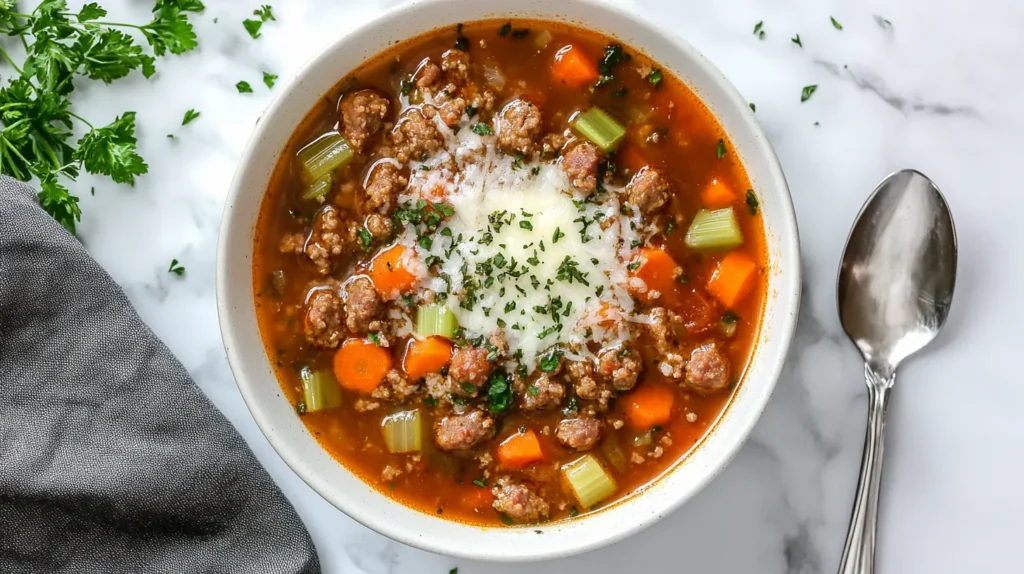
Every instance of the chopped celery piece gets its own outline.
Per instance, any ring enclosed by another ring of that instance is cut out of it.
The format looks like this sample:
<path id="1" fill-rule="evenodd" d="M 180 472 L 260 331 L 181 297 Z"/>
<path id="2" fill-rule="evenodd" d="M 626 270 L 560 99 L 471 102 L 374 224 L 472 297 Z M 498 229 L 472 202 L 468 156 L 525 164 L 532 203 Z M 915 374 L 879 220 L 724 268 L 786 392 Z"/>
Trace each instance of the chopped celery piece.
<path id="1" fill-rule="evenodd" d="M 308 184 L 318 180 L 346 164 L 354 157 L 354 152 L 346 139 L 336 132 L 332 132 L 321 137 L 301 149 L 296 155 L 299 162 L 303 181 Z"/>
<path id="2" fill-rule="evenodd" d="M 601 442 L 600 449 L 605 458 L 614 469 L 619 472 L 624 472 L 628 465 L 626 456 L 621 447 L 616 433 L 611 433 Z"/>
<path id="3" fill-rule="evenodd" d="M 437 335 L 451 339 L 454 335 L 455 331 L 458 327 L 458 322 L 453 312 L 449 309 L 447 305 L 435 303 L 433 304 L 421 306 L 417 309 L 416 328 L 416 333 L 425 337 L 430 336 Z"/>
<path id="4" fill-rule="evenodd" d="M 306 413 L 336 408 L 341 406 L 342 398 L 340 386 L 330 371 L 313 371 L 306 366 L 300 371 Z"/>
<path id="5" fill-rule="evenodd" d="M 385 417 L 382 422 L 382 431 L 386 446 L 389 452 L 395 454 L 422 450 L 422 428 L 419 409 L 395 412 Z"/>
<path id="6" fill-rule="evenodd" d="M 607 153 L 612 152 L 622 140 L 626 133 L 626 129 L 613 118 L 601 109 L 595 107 L 577 115 L 572 124 L 576 132 L 601 148 Z"/>
<path id="7" fill-rule="evenodd" d="M 596 458 L 588 454 L 562 467 L 562 474 L 575 496 L 582 506 L 588 509 L 599 503 L 614 493 L 617 488 L 616 482 L 608 474 Z"/>
<path id="8" fill-rule="evenodd" d="M 703 209 L 697 213 L 686 235 L 685 240 L 686 245 L 693 249 L 724 249 L 737 247 L 744 241 L 732 207 L 711 211 Z"/>
<path id="9" fill-rule="evenodd" d="M 316 180 L 303 190 L 301 197 L 305 200 L 315 200 L 323 203 L 327 195 L 333 187 L 333 175 L 328 173 Z"/>

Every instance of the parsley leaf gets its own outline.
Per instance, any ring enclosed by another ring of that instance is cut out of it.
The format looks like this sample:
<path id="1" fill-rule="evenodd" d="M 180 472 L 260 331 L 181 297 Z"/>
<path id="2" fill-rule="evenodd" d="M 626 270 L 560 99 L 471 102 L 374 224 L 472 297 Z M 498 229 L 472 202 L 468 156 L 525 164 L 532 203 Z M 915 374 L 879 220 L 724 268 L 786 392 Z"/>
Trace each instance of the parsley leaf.
<path id="1" fill-rule="evenodd" d="M 145 174 L 148 170 L 148 166 L 136 151 L 135 122 L 135 112 L 126 112 L 106 127 L 91 129 L 78 143 L 78 149 L 74 151 L 73 158 L 81 163 L 89 173 L 108 175 L 116 182 L 134 185 L 135 176 Z"/>
<path id="2" fill-rule="evenodd" d="M 487 398 L 490 411 L 494 413 L 502 413 L 506 412 L 511 408 L 513 391 L 506 375 L 499 371 L 492 374 L 488 380 Z"/>
<path id="3" fill-rule="evenodd" d="M 272 11 L 272 7 L 268 5 L 263 5 L 259 8 L 253 11 L 253 15 L 258 17 L 258 19 L 247 19 L 243 21 L 243 26 L 252 38 L 257 40 L 261 35 L 260 30 L 264 22 L 273 20 L 276 21 Z"/>
<path id="4" fill-rule="evenodd" d="M 723 159 L 727 153 L 726 146 L 723 139 L 719 139 L 717 143 L 716 150 L 716 155 L 719 160 Z"/>
<path id="5" fill-rule="evenodd" d="M 473 132 L 480 136 L 487 135 L 493 135 L 494 133 L 493 129 L 489 125 L 485 123 L 477 123 L 472 128 Z"/>
<path id="6" fill-rule="evenodd" d="M 842 31 L 843 27 L 835 18 L 830 16 L 830 19 L 833 26 L 838 30 Z"/>
<path id="7" fill-rule="evenodd" d="M 512 30 L 512 26 L 511 22 L 507 22 L 501 26 L 499 30 L 499 35 L 503 37 L 507 36 Z"/>
<path id="8" fill-rule="evenodd" d="M 236 88 L 239 93 L 253 93 L 253 90 L 250 84 L 246 81 L 240 81 L 236 84 Z"/>
<path id="9" fill-rule="evenodd" d="M 176 258 L 172 260 L 168 269 L 168 272 L 174 274 L 178 276 L 182 276 L 185 271 L 185 267 L 181 266 Z"/>
<path id="10" fill-rule="evenodd" d="M 746 195 L 746 203 L 748 207 L 749 211 L 752 216 L 756 216 L 758 212 L 759 204 L 758 200 L 756 196 L 752 190 L 747 190 Z"/>
<path id="11" fill-rule="evenodd" d="M 816 85 L 809 85 L 802 88 L 801 99 L 801 103 L 807 101 L 813 95 L 816 90 L 818 86 Z"/>
<path id="12" fill-rule="evenodd" d="M 278 75 L 271 74 L 267 72 L 263 72 L 263 81 L 266 86 L 271 89 L 273 88 L 275 83 L 278 78 Z"/>
<path id="13" fill-rule="evenodd" d="M 182 126 L 186 125 L 190 123 L 196 119 L 201 115 L 201 112 L 198 112 L 193 109 L 190 109 L 185 112 L 182 122 Z"/>
<path id="14" fill-rule="evenodd" d="M 653 68 L 647 77 L 648 82 L 658 88 L 663 78 L 663 72 L 657 68 Z"/>
<path id="15" fill-rule="evenodd" d="M 791 37 L 791 42 L 797 45 L 802 48 L 803 46 L 802 41 L 800 38 L 799 34 L 796 34 L 792 39 Z"/>
<path id="16" fill-rule="evenodd" d="M 757 36 L 759 40 L 764 40 L 765 36 L 765 32 L 763 29 L 763 21 L 760 21 L 755 24 L 753 31 L 753 35 Z"/>

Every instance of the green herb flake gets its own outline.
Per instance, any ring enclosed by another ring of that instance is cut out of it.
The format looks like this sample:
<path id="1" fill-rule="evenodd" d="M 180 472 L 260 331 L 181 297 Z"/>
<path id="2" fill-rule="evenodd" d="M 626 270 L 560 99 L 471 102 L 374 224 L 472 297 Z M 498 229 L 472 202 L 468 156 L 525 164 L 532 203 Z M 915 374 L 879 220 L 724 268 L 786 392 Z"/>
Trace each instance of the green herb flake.
<path id="1" fill-rule="evenodd" d="M 357 229 L 357 236 L 360 241 L 360 244 L 363 251 L 369 251 L 372 244 L 373 238 L 372 234 L 364 227 Z"/>
<path id="2" fill-rule="evenodd" d="M 511 526 L 515 524 L 514 520 L 508 515 L 505 513 L 500 513 L 500 518 L 503 524 L 508 525 L 506 526 Z"/>
<path id="3" fill-rule="evenodd" d="M 368 333 L 368 338 L 374 345 L 378 347 L 382 346 L 381 339 L 379 333 L 375 332 Z"/>
<path id="4" fill-rule="evenodd" d="M 512 26 L 511 22 L 507 22 L 501 26 L 499 30 L 499 35 L 503 37 L 507 36 L 512 30 Z"/>
<path id="5" fill-rule="evenodd" d="M 182 276 L 185 272 L 185 267 L 181 266 L 177 259 L 172 259 L 171 263 L 167 271 L 174 274 L 178 276 Z"/>
<path id="6" fill-rule="evenodd" d="M 727 153 L 726 145 L 723 139 L 719 139 L 717 143 L 716 150 L 716 155 L 719 160 L 723 159 Z"/>
<path id="7" fill-rule="evenodd" d="M 801 103 L 806 102 L 814 94 L 818 87 L 818 85 L 808 85 L 803 88 L 801 94 Z"/>
<path id="8" fill-rule="evenodd" d="M 306 413 L 307 411 L 307 407 L 305 403 L 306 402 L 299 402 L 296 406 L 296 410 L 297 414 L 302 415 Z"/>
<path id="9" fill-rule="evenodd" d="M 757 36 L 759 39 L 763 40 L 765 37 L 765 32 L 763 28 L 763 20 L 756 23 L 753 30 L 753 35 Z"/>
<path id="10" fill-rule="evenodd" d="M 185 112 L 181 125 L 183 126 L 188 124 L 200 117 L 201 113 L 193 109 L 190 109 Z"/>
<path id="11" fill-rule="evenodd" d="M 749 105 L 750 109 L 754 112 L 756 112 L 756 105 L 753 103 L 749 103 Z"/>
<path id="12" fill-rule="evenodd" d="M 803 46 L 802 41 L 798 33 L 793 38 L 791 38 L 791 42 L 797 45 L 802 48 Z"/>
<path id="13" fill-rule="evenodd" d="M 471 118 L 476 115 L 478 111 L 477 107 L 471 105 L 467 105 L 465 108 L 465 114 L 469 117 Z"/>
<path id="14" fill-rule="evenodd" d="M 253 90 L 250 84 L 246 81 L 239 81 L 235 86 L 239 93 L 253 93 Z"/>
<path id="15" fill-rule="evenodd" d="M 748 189 L 746 193 L 746 203 L 748 207 L 749 211 L 752 216 L 756 216 L 758 212 L 759 204 L 758 200 L 756 196 L 753 191 Z"/>
<path id="16" fill-rule="evenodd" d="M 519 223 L 519 227 L 526 230 L 531 231 L 533 230 L 533 226 L 531 222 L 526 220 L 521 220 Z"/>
<path id="17" fill-rule="evenodd" d="M 489 125 L 485 123 L 478 123 L 473 126 L 472 131 L 478 135 L 484 136 L 487 135 L 493 135 L 494 133 L 493 129 Z"/>
<path id="18" fill-rule="evenodd" d="M 663 79 L 663 71 L 657 68 L 653 68 L 646 78 L 649 83 L 655 87 L 659 87 Z"/>
<path id="19" fill-rule="evenodd" d="M 270 89 L 274 88 L 275 83 L 279 76 L 277 75 L 271 74 L 267 72 L 263 72 L 263 81 L 266 86 Z"/>
<path id="20" fill-rule="evenodd" d="M 835 29 L 842 31 L 843 27 L 835 18 L 830 16 L 830 18 L 831 22 Z"/>

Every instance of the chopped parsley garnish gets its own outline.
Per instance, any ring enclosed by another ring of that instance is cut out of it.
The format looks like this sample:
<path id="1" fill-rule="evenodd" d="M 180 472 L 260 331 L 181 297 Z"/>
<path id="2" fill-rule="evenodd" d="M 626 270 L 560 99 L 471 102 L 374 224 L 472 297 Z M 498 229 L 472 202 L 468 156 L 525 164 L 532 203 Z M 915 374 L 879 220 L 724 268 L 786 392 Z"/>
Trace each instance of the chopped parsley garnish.
<path id="1" fill-rule="evenodd" d="M 520 39 L 524 38 L 528 36 L 530 32 L 530 28 L 520 28 L 512 31 L 511 36 L 515 39 Z"/>
<path id="2" fill-rule="evenodd" d="M 716 150 L 716 157 L 720 160 L 727 154 L 726 146 L 723 139 L 719 139 L 717 143 Z"/>
<path id="3" fill-rule="evenodd" d="M 174 274 L 178 276 L 182 276 L 185 272 L 185 267 L 181 266 L 177 259 L 173 259 L 167 271 Z"/>
<path id="4" fill-rule="evenodd" d="M 657 88 L 663 80 L 663 72 L 657 68 L 653 68 L 647 77 L 648 82 Z"/>
<path id="5" fill-rule="evenodd" d="M 271 74 L 267 72 L 263 72 L 263 81 L 266 86 L 270 89 L 274 88 L 275 83 L 279 76 L 277 75 Z"/>
<path id="6" fill-rule="evenodd" d="M 461 22 L 457 26 L 457 39 L 453 48 L 464 51 L 468 51 L 470 46 L 469 39 L 463 35 L 462 31 L 464 26 Z"/>
<path id="7" fill-rule="evenodd" d="M 752 190 L 747 190 L 746 195 L 746 203 L 748 207 L 749 211 L 752 216 L 756 216 L 758 212 L 759 204 L 758 200 L 756 196 Z"/>
<path id="8" fill-rule="evenodd" d="M 630 271 L 634 271 L 640 267 L 642 263 L 638 260 L 632 262 L 627 265 L 627 267 Z"/>
<path id="9" fill-rule="evenodd" d="M 533 227 L 531 222 L 526 220 L 521 220 L 519 223 L 519 227 L 527 230 L 532 231 Z"/>
<path id="10" fill-rule="evenodd" d="M 835 18 L 830 16 L 830 18 L 831 22 L 835 29 L 842 31 L 843 27 Z"/>
<path id="11" fill-rule="evenodd" d="M 357 235 L 360 242 L 361 247 L 364 251 L 368 251 L 372 244 L 373 237 L 371 233 L 364 227 L 357 229 Z"/>
<path id="12" fill-rule="evenodd" d="M 379 333 L 375 332 L 370 332 L 368 335 L 369 340 L 376 346 L 381 347 L 381 342 Z"/>
<path id="13" fill-rule="evenodd" d="M 569 514 L 570 517 L 576 517 L 579 515 L 579 511 L 577 509 L 575 505 L 574 505 L 570 507 Z"/>
<path id="14" fill-rule="evenodd" d="M 306 402 L 299 402 L 296 406 L 296 410 L 299 415 L 305 414 L 307 411 L 307 407 L 305 403 Z"/>
<path id="15" fill-rule="evenodd" d="M 540 389 L 533 385 L 531 385 L 527 388 L 527 392 L 532 396 L 538 396 L 540 393 Z"/>
<path id="16" fill-rule="evenodd" d="M 525 158 L 524 152 L 516 152 L 512 166 L 512 170 L 516 170 L 523 167 L 523 161 Z"/>
<path id="17" fill-rule="evenodd" d="M 562 351 L 556 349 L 541 358 L 538 363 L 539 368 L 544 372 L 548 373 L 553 372 L 558 369 L 563 355 Z"/>
<path id="18" fill-rule="evenodd" d="M 465 108 L 465 114 L 470 118 L 476 115 L 478 111 L 477 107 L 471 105 L 467 105 Z"/>
<path id="19" fill-rule="evenodd" d="M 796 34 L 792 39 L 791 37 L 791 42 L 797 45 L 802 48 L 803 46 L 802 41 L 800 38 L 799 34 Z"/>
<path id="20" fill-rule="evenodd" d="M 749 103 L 749 105 L 750 109 L 754 112 L 756 112 L 756 105 L 753 103 Z"/>
<path id="21" fill-rule="evenodd" d="M 190 109 L 185 112 L 182 122 L 182 126 L 186 125 L 198 118 L 201 114 L 201 112 L 198 112 L 193 109 Z"/>
<path id="22" fill-rule="evenodd" d="M 261 36 L 260 31 L 261 26 L 267 21 L 276 20 L 272 12 L 272 7 L 268 5 L 263 5 L 252 13 L 260 19 L 247 19 L 243 21 L 243 26 L 252 38 L 256 39 Z"/>
<path id="23" fill-rule="evenodd" d="M 557 243 L 561 238 L 565 237 L 565 234 L 561 232 L 560 227 L 556 227 L 556 229 L 553 234 L 552 239 L 552 243 Z"/>
<path id="24" fill-rule="evenodd" d="M 763 29 L 763 21 L 759 21 L 759 22 L 755 24 L 753 31 L 753 35 L 757 36 L 762 41 L 765 37 L 765 32 Z"/>
<path id="25" fill-rule="evenodd" d="M 512 30 L 512 25 L 510 21 L 502 25 L 499 30 L 499 35 L 503 37 L 507 36 Z"/>
<path id="26" fill-rule="evenodd" d="M 493 135 L 494 133 L 493 129 L 489 125 L 485 123 L 478 123 L 473 126 L 472 131 L 478 135 Z"/>
<path id="27" fill-rule="evenodd" d="M 604 290 L 604 286 L 600 285 L 595 289 L 595 293 L 597 297 L 601 296 Z"/>
<path id="28" fill-rule="evenodd" d="M 515 522 L 510 516 L 503 512 L 501 513 L 500 514 L 500 518 L 503 524 L 508 525 L 506 526 L 511 526 L 515 524 Z"/>
<path id="29" fill-rule="evenodd" d="M 672 234 L 675 230 L 676 226 L 675 222 L 670 220 L 666 225 L 664 233 L 668 235 Z"/>
<path id="30" fill-rule="evenodd" d="M 816 85 L 808 85 L 803 88 L 801 94 L 801 103 L 807 101 L 815 92 L 818 86 Z"/>
<path id="31" fill-rule="evenodd" d="M 475 479 L 471 482 L 480 488 L 487 488 L 487 484 L 485 480 L 481 479 Z M 457 569 L 452 569 L 454 570 L 452 571 L 457 573 Z"/>
<path id="32" fill-rule="evenodd" d="M 414 89 L 415 85 L 411 80 L 404 78 L 400 80 L 400 91 L 401 95 L 406 96 L 410 95 Z"/>
<path id="33" fill-rule="evenodd" d="M 497 371 L 490 376 L 487 383 L 487 398 L 490 411 L 494 413 L 503 413 L 508 411 L 512 405 L 513 391 L 507 377 L 503 372 Z"/>
<path id="34" fill-rule="evenodd" d="M 598 64 L 598 69 L 600 76 L 594 87 L 600 87 L 612 81 L 614 78 L 613 70 L 619 64 L 630 60 L 631 56 L 623 51 L 621 44 L 613 43 L 606 46 L 603 59 Z"/>
<path id="35" fill-rule="evenodd" d="M 246 81 L 240 81 L 236 84 L 236 88 L 239 93 L 253 93 L 253 90 L 250 84 Z"/>
<path id="36" fill-rule="evenodd" d="M 463 382 L 460 386 L 465 392 L 469 394 L 473 394 L 477 392 L 478 388 L 472 384 L 467 382 Z"/>
<path id="37" fill-rule="evenodd" d="M 418 244 L 425 250 L 430 250 L 432 246 L 432 238 L 427 235 L 421 235 L 418 239 Z"/>

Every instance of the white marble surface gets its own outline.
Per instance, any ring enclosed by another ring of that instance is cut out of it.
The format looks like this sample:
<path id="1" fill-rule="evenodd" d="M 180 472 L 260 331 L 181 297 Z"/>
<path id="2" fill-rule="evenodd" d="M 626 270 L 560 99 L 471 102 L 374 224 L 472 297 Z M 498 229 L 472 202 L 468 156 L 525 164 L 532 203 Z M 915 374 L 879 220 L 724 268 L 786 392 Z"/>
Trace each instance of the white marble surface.
<path id="1" fill-rule="evenodd" d="M 928 351 L 905 365 L 892 402 L 880 532 L 880 573 L 1005 572 L 1019 570 L 1020 517 L 1024 510 L 1024 386 L 1020 381 L 1024 226 L 1018 170 L 1024 152 L 1021 64 L 1024 53 L 1024 4 L 1011 0 L 823 0 L 636 0 L 635 11 L 685 36 L 716 63 L 756 107 L 789 178 L 801 228 L 806 279 L 799 331 L 784 375 L 751 439 L 719 478 L 678 512 L 641 534 L 617 545 L 581 556 L 537 565 L 494 565 L 456 561 L 402 546 L 363 528 L 322 500 L 283 464 L 250 418 L 226 364 L 216 320 L 213 282 L 217 233 L 223 200 L 236 161 L 256 119 L 272 95 L 259 80 L 264 69 L 287 78 L 320 46 L 394 3 L 390 0 L 291 0 L 274 3 L 278 21 L 267 25 L 260 40 L 250 40 L 240 23 L 258 3 L 211 1 L 198 26 L 202 49 L 185 57 L 163 60 L 155 79 L 130 78 L 112 88 L 96 84 L 80 92 L 76 111 L 103 124 L 127 108 L 138 111 L 142 151 L 152 170 L 132 189 L 85 178 L 77 188 L 84 196 L 81 236 L 92 253 L 128 293 L 142 315 L 240 431 L 298 509 L 312 533 L 326 572 L 383 573 L 499 572 L 696 572 L 804 574 L 835 571 L 843 541 L 862 443 L 866 404 L 859 357 L 842 335 L 835 312 L 833 279 L 847 230 L 862 201 L 882 176 L 901 167 L 917 167 L 935 179 L 947 195 L 958 226 L 961 258 L 958 290 L 946 331 Z M 113 15 L 145 19 L 147 2 L 105 0 Z M 203 117 L 184 128 L 178 124 L 187 108 L 200 109 Z M 180 259 L 188 270 L 181 279 L 166 272 L 170 259 Z M 812 100 L 800 104 L 801 86 L 820 84 Z M 245 78 L 257 93 L 239 96 L 233 85 Z M 756 21 L 765 20 L 766 39 L 759 41 L 750 34 Z M 882 29 L 874 14 L 892 21 L 892 29 Z M 804 42 L 803 50 L 788 40 L 797 32 Z M 832 28 L 830 14 L 844 25 L 842 33 Z"/>

